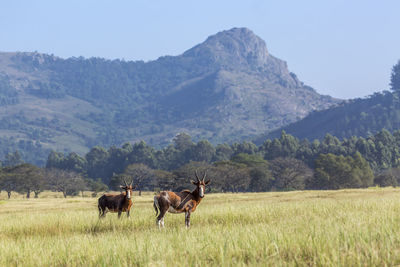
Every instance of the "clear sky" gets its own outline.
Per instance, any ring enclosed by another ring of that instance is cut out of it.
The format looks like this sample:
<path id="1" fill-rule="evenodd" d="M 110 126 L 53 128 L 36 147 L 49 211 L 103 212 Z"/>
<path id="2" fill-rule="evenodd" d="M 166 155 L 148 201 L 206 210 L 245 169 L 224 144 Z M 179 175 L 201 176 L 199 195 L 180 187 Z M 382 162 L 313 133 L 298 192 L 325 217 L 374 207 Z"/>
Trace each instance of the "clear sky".
<path id="1" fill-rule="evenodd" d="M 287 62 L 290 70 L 298 75 L 300 80 L 313 87 L 320 93 L 340 98 L 364 97 L 378 91 L 387 90 L 392 66 L 400 59 L 400 1 L 352 0 L 273 1 L 235 0 L 168 1 L 162 0 L 68 0 L 62 1 L 48 0 L 0 1 L 0 51 L 35 51 L 52 54 L 65 58 L 73 56 L 116 58 L 128 60 L 153 60 L 165 55 L 178 55 L 206 39 L 209 35 L 235 27 L 246 27 L 265 40 L 270 53 Z"/>

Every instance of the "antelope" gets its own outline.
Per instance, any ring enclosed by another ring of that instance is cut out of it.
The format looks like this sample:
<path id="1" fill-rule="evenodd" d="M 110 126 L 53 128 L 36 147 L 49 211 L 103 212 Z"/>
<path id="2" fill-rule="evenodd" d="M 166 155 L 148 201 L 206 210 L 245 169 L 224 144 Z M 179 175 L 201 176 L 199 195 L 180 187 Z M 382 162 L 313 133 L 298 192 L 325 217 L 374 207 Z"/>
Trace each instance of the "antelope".
<path id="1" fill-rule="evenodd" d="M 195 211 L 197 206 L 199 205 L 205 193 L 205 186 L 210 183 L 210 180 L 205 181 L 206 175 L 206 172 L 201 180 L 200 180 L 197 174 L 197 171 L 195 171 L 196 181 L 191 180 L 192 184 L 196 185 L 196 188 L 191 192 L 188 190 L 184 190 L 180 192 L 163 191 L 154 197 L 153 207 L 154 207 L 157 217 L 156 222 L 159 228 L 164 227 L 164 217 L 167 211 L 171 213 L 185 213 L 185 224 L 186 228 L 190 228 L 190 217 L 191 213 Z"/>
<path id="2" fill-rule="evenodd" d="M 118 218 L 120 218 L 122 212 L 127 212 L 127 217 L 131 216 L 130 215 L 130 209 L 132 205 L 132 190 L 136 188 L 136 186 L 132 187 L 132 182 L 128 185 L 124 179 L 124 185 L 120 185 L 120 188 L 125 190 L 125 192 L 118 194 L 105 194 L 101 196 L 98 200 L 99 218 L 105 217 L 107 211 L 118 212 Z"/>

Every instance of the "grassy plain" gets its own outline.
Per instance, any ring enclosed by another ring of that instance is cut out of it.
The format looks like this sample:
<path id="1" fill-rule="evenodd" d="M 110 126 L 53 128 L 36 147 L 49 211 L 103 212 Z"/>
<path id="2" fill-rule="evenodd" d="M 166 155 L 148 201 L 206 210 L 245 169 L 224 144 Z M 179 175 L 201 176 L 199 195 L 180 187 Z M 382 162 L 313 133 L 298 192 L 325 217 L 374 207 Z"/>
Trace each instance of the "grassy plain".
<path id="1" fill-rule="evenodd" d="M 130 220 L 124 216 L 119 221 L 116 214 L 108 213 L 104 220 L 98 220 L 96 198 L 78 197 L 64 199 L 54 193 L 44 192 L 39 199 L 24 199 L 20 196 L 7 200 L 5 192 L 0 193 L 0 266 L 175 266 L 299 266 L 366 266 L 400 265 L 400 190 L 392 188 L 372 188 L 359 190 L 283 192 L 276 193 L 208 194 L 191 218 L 191 230 L 184 229 L 184 215 L 167 214 L 165 221 L 166 228 L 160 232 L 156 226 L 152 201 L 153 195 L 149 193 L 141 197 L 134 195 L 134 204 Z"/>

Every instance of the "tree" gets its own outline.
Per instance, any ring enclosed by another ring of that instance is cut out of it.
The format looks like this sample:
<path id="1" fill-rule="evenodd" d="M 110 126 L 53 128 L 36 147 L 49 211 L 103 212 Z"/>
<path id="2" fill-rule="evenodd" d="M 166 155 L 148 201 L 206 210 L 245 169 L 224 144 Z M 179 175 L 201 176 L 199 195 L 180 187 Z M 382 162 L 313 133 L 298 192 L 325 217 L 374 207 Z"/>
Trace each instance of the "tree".
<path id="1" fill-rule="evenodd" d="M 31 192 L 34 192 L 36 199 L 38 196 L 44 189 L 45 185 L 45 181 L 43 175 L 43 171 L 39 167 L 29 164 L 25 163 L 14 167 L 12 171 L 14 174 L 18 176 L 19 185 L 17 191 L 21 193 L 26 193 L 26 197 L 30 199 Z"/>
<path id="2" fill-rule="evenodd" d="M 303 190 L 307 181 L 311 180 L 313 173 L 311 169 L 303 162 L 299 160 L 292 158 L 276 158 L 270 162 L 270 167 L 273 177 L 275 178 L 274 187 L 279 190 Z"/>
<path id="3" fill-rule="evenodd" d="M 251 180 L 249 186 L 249 190 L 253 191 L 254 192 L 263 192 L 271 190 L 271 189 L 273 185 L 274 179 L 269 170 L 262 167 L 254 167 L 250 169 L 250 173 Z"/>
<path id="4" fill-rule="evenodd" d="M 369 165 L 358 151 L 353 157 L 349 156 L 345 157 L 341 155 L 337 156 L 332 154 L 322 154 L 315 160 L 315 173 L 311 187 L 318 189 L 334 189 L 349 188 L 366 187 L 372 184 L 373 178 L 373 173 Z"/>
<path id="5" fill-rule="evenodd" d="M 63 163 L 65 159 L 63 153 L 54 151 L 51 151 L 48 157 L 46 164 L 46 168 L 50 169 L 53 168 L 58 168 L 62 169 L 63 167 Z"/>
<path id="6" fill-rule="evenodd" d="M 137 164 L 132 164 L 128 166 L 127 167 L 123 174 L 126 176 L 131 177 L 133 184 L 137 186 L 137 190 L 139 191 L 139 196 L 141 196 L 141 194 L 142 190 L 146 188 L 149 189 L 155 186 L 152 184 L 153 172 L 147 165 L 140 163 L 135 163 Z"/>
<path id="7" fill-rule="evenodd" d="M 154 182 L 155 188 L 154 189 L 158 191 L 163 190 L 167 190 L 172 191 L 170 190 L 174 187 L 175 183 L 176 176 L 172 173 L 167 171 L 161 170 L 154 170 L 153 172 Z"/>
<path id="8" fill-rule="evenodd" d="M 5 159 L 3 163 L 4 166 L 14 166 L 19 165 L 23 163 L 23 161 L 20 154 L 18 150 L 17 150 L 13 153 L 8 153 L 5 157 Z"/>
<path id="9" fill-rule="evenodd" d="M 108 150 L 108 154 L 109 156 L 105 170 L 106 174 L 105 174 L 103 179 L 102 179 L 104 183 L 109 184 L 110 180 L 114 173 L 122 173 L 125 169 L 129 162 L 128 158 L 133 149 L 133 146 L 129 143 L 124 143 L 121 149 L 114 146 L 111 146 Z"/>
<path id="10" fill-rule="evenodd" d="M 246 154 L 242 153 L 233 157 L 232 160 L 234 162 L 246 165 L 249 169 L 250 178 L 251 180 L 249 185 L 249 189 L 254 192 L 262 192 L 270 190 L 273 182 L 273 178 L 269 169 L 269 165 L 267 161 L 263 159 L 260 155 L 253 154 Z"/>
<path id="11" fill-rule="evenodd" d="M 185 151 L 190 148 L 193 144 L 193 143 L 190 136 L 186 133 L 180 133 L 174 137 L 173 141 L 176 149 L 182 152 Z"/>
<path id="12" fill-rule="evenodd" d="M 200 140 L 196 145 L 192 146 L 191 151 L 191 160 L 199 162 L 203 161 L 209 163 L 211 162 L 215 155 L 215 149 L 211 143 L 210 143 L 206 140 Z"/>
<path id="13" fill-rule="evenodd" d="M 63 169 L 68 170 L 71 172 L 79 173 L 82 174 L 86 174 L 87 167 L 87 163 L 86 159 L 78 155 L 77 153 L 73 152 L 69 154 L 65 160 L 64 163 Z"/>
<path id="14" fill-rule="evenodd" d="M 363 187 L 365 188 L 372 185 L 373 184 L 374 176 L 373 172 L 368 163 L 362 156 L 359 152 L 357 152 L 352 156 L 354 157 L 348 157 L 351 162 L 352 170 L 352 177 L 353 175 L 355 181 L 357 181 L 355 185 L 357 187 Z"/>
<path id="15" fill-rule="evenodd" d="M 234 152 L 232 148 L 227 144 L 221 144 L 217 145 L 215 149 L 216 149 L 215 158 L 212 160 L 215 161 L 225 161 L 230 159 Z"/>
<path id="16" fill-rule="evenodd" d="M 176 177 L 173 186 L 174 189 L 178 191 L 190 188 L 192 187 L 190 180 L 196 180 L 195 175 L 196 170 L 198 174 L 198 175 L 202 175 L 207 172 L 208 174 L 206 175 L 210 175 L 210 173 L 211 165 L 203 161 L 204 162 L 198 162 L 192 161 L 188 163 L 173 171 L 174 176 Z"/>
<path id="17" fill-rule="evenodd" d="M 4 167 L 0 173 L 0 188 L 5 191 L 7 192 L 8 198 L 9 199 L 10 199 L 12 191 L 16 191 L 17 190 L 19 185 L 18 176 L 10 170 L 12 170 L 12 168 L 10 167 L 6 167 L 5 169 Z"/>
<path id="18" fill-rule="evenodd" d="M 102 147 L 98 146 L 94 146 L 85 156 L 85 158 L 87 162 L 87 171 L 88 177 L 93 178 L 101 178 L 105 179 L 106 173 L 105 169 L 106 169 L 109 156 L 108 152 Z"/>
<path id="19" fill-rule="evenodd" d="M 123 174 L 115 174 L 115 172 L 111 178 L 110 177 L 109 188 L 113 190 L 118 191 L 120 190 L 120 185 L 124 185 L 124 181 L 128 182 L 127 176 Z"/>
<path id="20" fill-rule="evenodd" d="M 243 192 L 248 190 L 250 183 L 251 179 L 250 174 L 250 169 L 244 164 L 234 162 L 230 161 L 224 161 L 222 162 L 218 162 L 214 163 L 213 174 L 214 179 L 213 180 L 213 186 L 218 188 L 223 191 L 238 192 Z"/>
<path id="21" fill-rule="evenodd" d="M 395 187 L 398 185 L 397 181 L 394 175 L 390 172 L 383 172 L 379 174 L 374 178 L 374 184 L 379 186 L 382 187 L 392 186 Z"/>
<path id="22" fill-rule="evenodd" d="M 238 154 L 242 153 L 249 154 L 254 154 L 258 151 L 258 147 L 253 143 L 251 142 L 247 142 L 245 141 L 241 143 L 234 143 L 232 146 L 233 151 L 234 149 L 234 154 Z"/>
<path id="23" fill-rule="evenodd" d="M 282 130 L 280 139 L 281 149 L 281 153 L 280 157 L 295 157 L 300 145 L 299 144 L 299 140 L 293 136 L 289 134 L 286 134 L 286 132 Z"/>
<path id="24" fill-rule="evenodd" d="M 156 154 L 157 159 L 158 163 L 158 168 L 160 169 L 167 170 L 171 170 L 179 168 L 181 165 L 181 154 L 183 154 L 172 145 L 169 145 L 162 150 L 157 153 Z"/>
<path id="25" fill-rule="evenodd" d="M 393 92 L 400 92 L 400 60 L 399 60 L 396 65 L 393 66 L 391 74 L 391 79 L 390 83 L 391 89 Z"/>
<path id="26" fill-rule="evenodd" d="M 132 151 L 129 155 L 129 162 L 130 164 L 137 163 L 141 163 L 153 168 L 157 165 L 156 161 L 154 148 L 153 148 L 149 146 L 143 141 L 136 143 L 133 146 Z"/>
<path id="27" fill-rule="evenodd" d="M 264 151 L 265 153 L 264 158 L 268 160 L 270 160 L 281 156 L 282 154 L 282 145 L 279 140 L 279 139 L 276 138 L 272 141 L 268 140 L 268 141 L 264 143 Z"/>
<path id="28" fill-rule="evenodd" d="M 395 179 L 397 181 L 392 184 L 396 185 L 400 184 L 400 167 L 395 167 L 397 168 L 392 168 L 389 170 L 388 171 L 384 171 L 384 173 L 389 172 Z"/>
<path id="29" fill-rule="evenodd" d="M 45 178 L 48 182 L 49 187 L 53 190 L 57 192 L 62 192 L 65 199 L 69 195 L 75 195 L 81 190 L 85 188 L 85 184 L 83 178 L 78 173 L 71 171 L 64 170 L 58 169 L 52 168 L 54 169 L 46 169 L 44 174 Z"/>
<path id="30" fill-rule="evenodd" d="M 96 196 L 98 192 L 107 191 L 108 189 L 107 185 L 104 184 L 101 180 L 101 179 L 94 180 L 92 179 L 85 179 L 86 186 L 89 190 L 93 191 L 93 192 L 92 196 Z"/>

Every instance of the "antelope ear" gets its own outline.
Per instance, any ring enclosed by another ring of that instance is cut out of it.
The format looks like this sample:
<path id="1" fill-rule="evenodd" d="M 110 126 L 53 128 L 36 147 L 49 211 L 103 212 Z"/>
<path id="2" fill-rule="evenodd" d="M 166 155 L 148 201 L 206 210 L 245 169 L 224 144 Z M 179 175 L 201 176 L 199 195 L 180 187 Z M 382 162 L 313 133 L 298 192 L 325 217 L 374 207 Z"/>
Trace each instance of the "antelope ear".
<path id="1" fill-rule="evenodd" d="M 121 185 L 118 187 L 123 188 L 125 187 Z"/>
<path id="2" fill-rule="evenodd" d="M 210 182 L 210 180 L 207 180 L 205 183 L 205 185 L 209 184 Z"/>
<path id="3" fill-rule="evenodd" d="M 191 179 L 191 183 L 195 185 L 197 185 L 197 182 L 196 182 L 192 180 Z"/>

